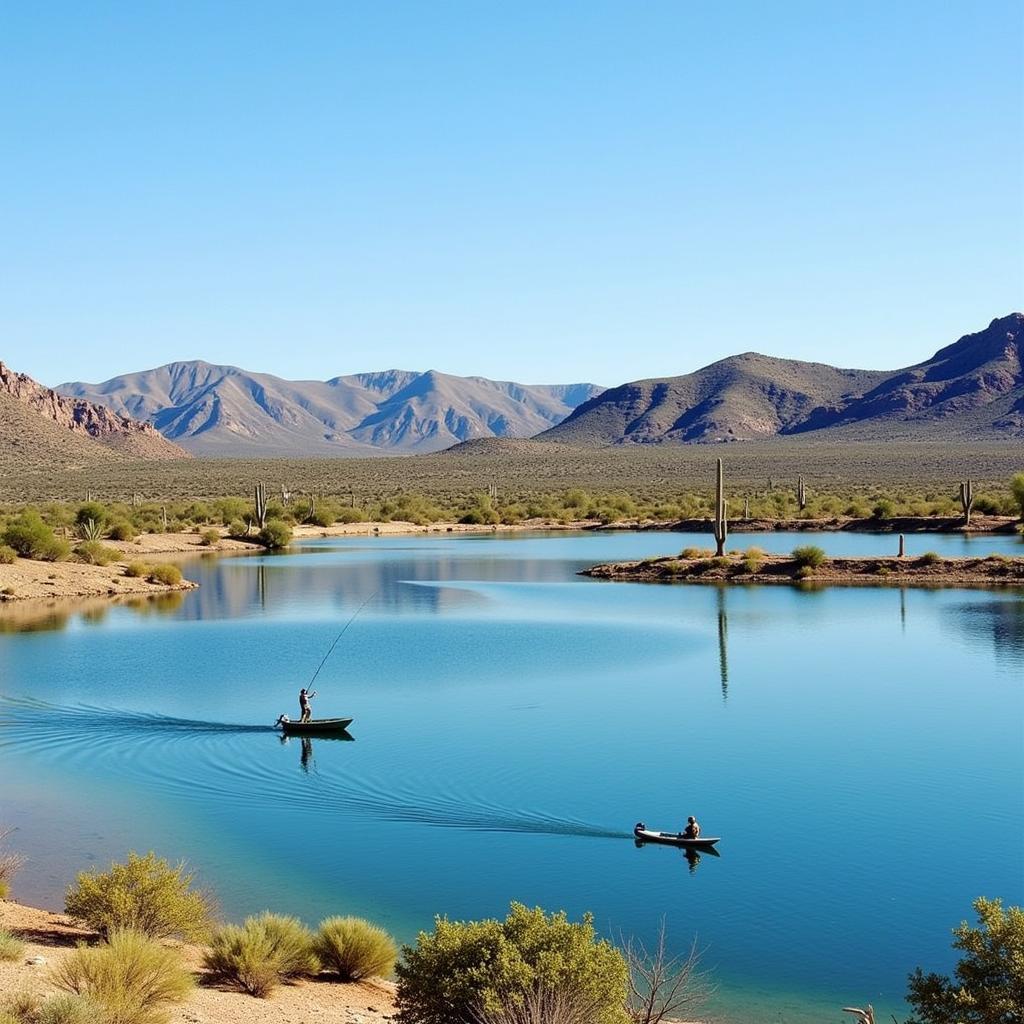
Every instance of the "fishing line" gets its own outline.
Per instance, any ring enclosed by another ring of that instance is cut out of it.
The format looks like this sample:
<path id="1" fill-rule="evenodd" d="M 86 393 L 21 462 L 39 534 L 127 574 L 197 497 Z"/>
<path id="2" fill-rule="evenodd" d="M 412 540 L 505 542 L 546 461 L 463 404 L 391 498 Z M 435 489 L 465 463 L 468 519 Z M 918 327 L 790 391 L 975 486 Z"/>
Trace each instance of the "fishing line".
<path id="1" fill-rule="evenodd" d="M 345 633 L 369 602 L 375 598 L 379 592 L 379 590 L 373 593 L 359 606 L 355 612 L 342 628 L 316 670 L 306 687 L 307 691 L 313 684 L 324 666 Z"/>

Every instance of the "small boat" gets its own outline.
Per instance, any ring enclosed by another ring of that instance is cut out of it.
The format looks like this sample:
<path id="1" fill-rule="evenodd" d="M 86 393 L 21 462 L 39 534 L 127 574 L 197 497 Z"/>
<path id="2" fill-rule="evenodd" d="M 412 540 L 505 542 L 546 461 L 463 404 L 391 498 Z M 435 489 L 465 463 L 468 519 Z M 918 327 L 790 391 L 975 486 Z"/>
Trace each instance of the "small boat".
<path id="1" fill-rule="evenodd" d="M 283 716 L 277 721 L 285 735 L 292 735 L 321 736 L 344 733 L 352 722 L 353 718 L 339 718 L 311 719 L 305 722 L 290 720 Z"/>
<path id="2" fill-rule="evenodd" d="M 648 842 L 674 846 L 690 850 L 706 850 L 714 852 L 713 847 L 720 841 L 720 837 L 709 837 L 701 836 L 695 839 L 687 838 L 681 833 L 672 833 L 660 832 L 647 829 L 643 822 L 638 822 L 634 828 L 634 838 L 641 843 Z"/>

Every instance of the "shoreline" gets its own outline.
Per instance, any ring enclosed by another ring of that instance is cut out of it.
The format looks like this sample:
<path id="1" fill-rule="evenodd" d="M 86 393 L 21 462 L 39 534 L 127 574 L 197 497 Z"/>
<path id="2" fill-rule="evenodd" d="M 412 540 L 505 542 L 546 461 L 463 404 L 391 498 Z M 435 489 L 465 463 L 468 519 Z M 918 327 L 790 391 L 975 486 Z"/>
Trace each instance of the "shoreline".
<path id="1" fill-rule="evenodd" d="M 579 575 L 616 582 L 678 584 L 823 586 L 838 585 L 949 587 L 1024 587 L 1024 557 L 992 555 L 983 558 L 910 556 L 846 557 L 826 557 L 817 565 L 806 565 L 789 555 L 762 554 L 750 559 L 741 551 L 718 557 L 710 554 L 692 558 L 673 556 L 626 562 L 602 563 L 581 571 Z"/>
<path id="2" fill-rule="evenodd" d="M 357 983 L 344 983 L 323 978 L 301 979 L 281 986 L 266 999 L 260 999 L 211 981 L 203 975 L 201 946 L 169 941 L 169 945 L 181 950 L 188 969 L 196 976 L 197 984 L 185 1001 L 172 1007 L 168 1024 L 233 1024 L 244 1019 L 249 1024 L 288 1024 L 295 1021 L 322 1021 L 326 1024 L 361 1024 L 370 1020 L 390 1021 L 396 1011 L 394 984 L 381 979 Z M 97 940 L 96 935 L 75 925 L 65 915 L 31 907 L 9 900 L 0 902 L 0 928 L 8 930 L 27 945 L 24 954 L 13 962 L 0 962 L 0 993 L 26 992 L 46 997 L 60 992 L 47 978 L 55 965 L 75 949 L 77 942 Z M 42 962 L 30 962 L 42 957 Z"/>

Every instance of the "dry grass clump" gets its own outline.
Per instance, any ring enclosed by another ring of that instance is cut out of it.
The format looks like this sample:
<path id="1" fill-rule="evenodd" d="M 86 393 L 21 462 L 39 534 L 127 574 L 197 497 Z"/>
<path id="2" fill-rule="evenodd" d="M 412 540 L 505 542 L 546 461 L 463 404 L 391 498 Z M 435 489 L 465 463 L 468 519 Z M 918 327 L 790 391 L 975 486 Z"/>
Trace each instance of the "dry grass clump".
<path id="1" fill-rule="evenodd" d="M 110 933 L 107 942 L 97 947 L 81 946 L 54 969 L 51 979 L 59 988 L 75 996 L 86 997 L 100 1008 L 103 1024 L 164 1024 L 170 1017 L 170 1007 L 186 998 L 194 985 L 193 976 L 185 969 L 180 952 L 163 946 L 137 931 L 118 930 Z"/>
<path id="2" fill-rule="evenodd" d="M 107 872 L 82 872 L 66 894 L 65 908 L 69 915 L 104 935 L 128 930 L 155 939 L 175 937 L 195 939 L 204 937 L 208 930 L 210 908 L 208 896 L 192 888 L 193 875 L 187 872 L 183 862 L 173 866 L 150 851 L 144 858 L 131 851 L 125 864 L 114 863 Z"/>
<path id="3" fill-rule="evenodd" d="M 0 544 L 0 564 L 13 564 L 17 557 L 17 553 L 14 548 L 6 544 Z"/>
<path id="4" fill-rule="evenodd" d="M 216 930 L 204 958 L 204 966 L 216 977 L 256 997 L 264 998 L 282 982 L 291 978 L 316 974 L 320 969 L 320 961 L 314 951 L 314 936 L 297 918 L 265 913 L 247 919 L 242 926 L 228 925 Z"/>
<path id="5" fill-rule="evenodd" d="M 314 948 L 326 970 L 338 975 L 344 981 L 357 981 L 371 977 L 386 977 L 392 972 L 397 956 L 397 947 L 391 936 L 383 929 L 357 917 L 343 917 L 337 916 L 323 920 L 315 939 Z"/>
<path id="6" fill-rule="evenodd" d="M 523 997 L 506 996 L 499 1006 L 491 1008 L 483 1006 L 473 1011 L 474 1024 L 592 1024 L 604 1008 L 600 1000 L 566 982 L 558 983 L 536 983 Z"/>
<path id="7" fill-rule="evenodd" d="M 934 551 L 927 551 L 918 558 L 918 563 L 922 565 L 933 565 L 942 563 L 944 558 Z"/>
<path id="8" fill-rule="evenodd" d="M 12 962 L 22 958 L 26 948 L 24 943 L 19 939 L 8 931 L 0 929 L 0 961 Z"/>
<path id="9" fill-rule="evenodd" d="M 682 559 L 706 559 L 714 556 L 714 551 L 708 548 L 686 547 L 681 553 Z"/>
<path id="10" fill-rule="evenodd" d="M 74 547 L 73 554 L 77 560 L 86 564 L 101 566 L 106 566 L 122 557 L 117 549 L 104 545 L 99 540 L 87 540 Z"/>
<path id="11" fill-rule="evenodd" d="M 89 997 L 65 993 L 48 998 L 39 1009 L 30 1024 L 97 1024 L 97 1021 L 104 1021 L 105 1015 L 102 1006 Z"/>
<path id="12" fill-rule="evenodd" d="M 22 990 L 8 995 L 0 1008 L 0 1015 L 5 1014 L 18 1021 L 29 1021 L 34 1019 L 42 1004 L 42 998 L 38 993 Z"/>
<path id="13" fill-rule="evenodd" d="M 201 545 L 209 547 L 215 546 L 219 544 L 221 537 L 219 531 L 214 529 L 209 529 L 202 532 L 200 541 Z"/>
<path id="14" fill-rule="evenodd" d="M 126 566 L 125 575 L 132 578 L 144 578 L 150 573 L 150 567 L 145 563 L 137 561 L 133 561 Z"/>
<path id="15" fill-rule="evenodd" d="M 179 568 L 175 565 L 168 563 L 162 563 L 150 567 L 148 577 L 149 582 L 163 584 L 169 586 L 174 586 L 180 584 L 182 580 L 182 574 Z"/>
<path id="16" fill-rule="evenodd" d="M 805 545 L 795 548 L 792 553 L 792 556 L 797 565 L 802 568 L 815 568 L 819 567 L 827 560 L 827 556 L 824 550 L 818 546 L 810 545 Z"/>

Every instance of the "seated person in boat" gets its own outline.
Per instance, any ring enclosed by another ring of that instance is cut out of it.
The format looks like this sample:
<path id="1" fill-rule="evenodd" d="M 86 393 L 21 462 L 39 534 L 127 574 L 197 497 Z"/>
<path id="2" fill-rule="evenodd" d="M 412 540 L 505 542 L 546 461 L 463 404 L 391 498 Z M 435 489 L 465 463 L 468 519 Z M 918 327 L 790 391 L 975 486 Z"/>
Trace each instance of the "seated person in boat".
<path id="1" fill-rule="evenodd" d="M 306 688 L 301 688 L 299 696 L 299 701 L 301 714 L 300 717 L 300 722 L 308 722 L 312 717 L 311 702 L 312 698 L 316 696 L 316 691 L 307 691 Z"/>
<path id="2" fill-rule="evenodd" d="M 697 839 L 700 834 L 700 826 L 694 816 L 689 816 L 687 825 L 683 833 L 683 838 L 688 839 Z"/>

